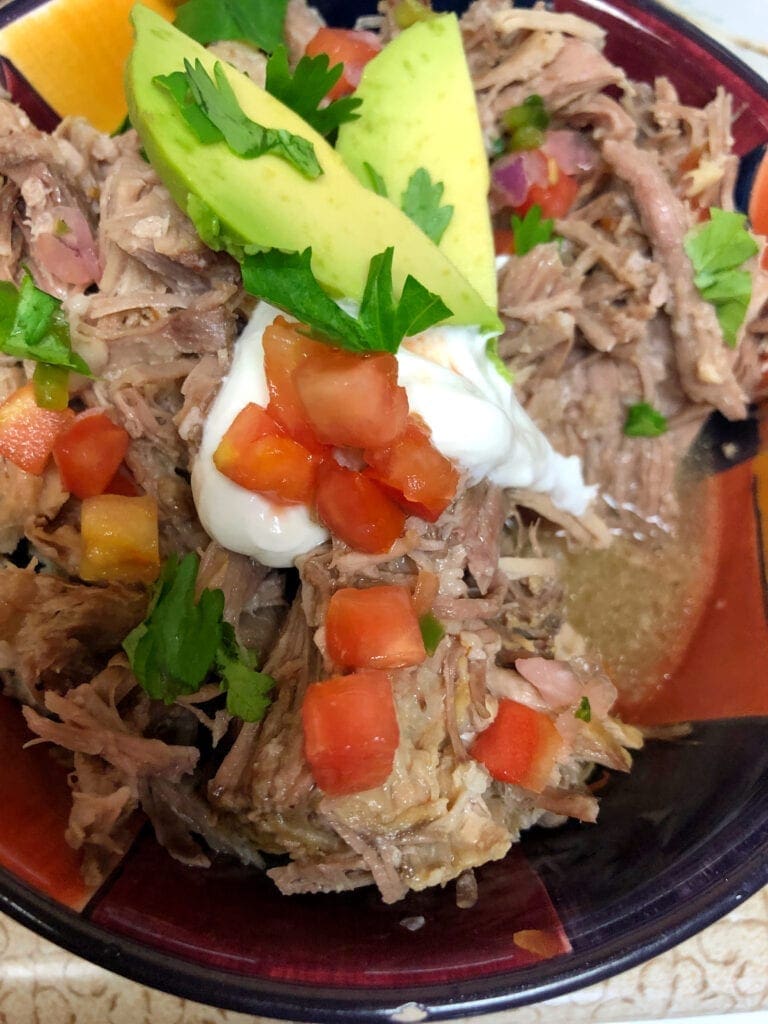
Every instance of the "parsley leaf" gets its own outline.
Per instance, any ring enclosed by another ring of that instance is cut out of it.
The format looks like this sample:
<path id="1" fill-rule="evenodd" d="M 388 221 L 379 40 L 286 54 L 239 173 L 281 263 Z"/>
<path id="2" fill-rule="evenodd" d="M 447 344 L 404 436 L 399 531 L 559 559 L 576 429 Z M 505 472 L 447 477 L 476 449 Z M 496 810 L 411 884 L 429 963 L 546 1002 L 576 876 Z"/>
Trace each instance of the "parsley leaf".
<path id="1" fill-rule="evenodd" d="M 286 46 L 280 45 L 267 62 L 265 87 L 268 92 L 300 116 L 322 135 L 328 136 L 343 123 L 357 119 L 360 115 L 354 112 L 362 103 L 361 99 L 354 97 L 345 97 L 331 102 L 323 107 L 319 106 L 326 95 L 339 79 L 343 71 L 342 62 L 330 67 L 328 54 L 319 54 L 314 57 L 302 56 L 292 74 L 289 67 Z"/>
<path id="2" fill-rule="evenodd" d="M 208 144 L 223 140 L 234 154 L 248 159 L 270 154 L 286 161 L 307 178 L 314 179 L 322 174 L 312 143 L 283 129 L 266 128 L 250 119 L 241 108 L 220 62 L 214 65 L 214 83 L 200 61 L 196 60 L 194 68 L 185 58 L 185 71 L 155 77 L 154 82 L 169 91 L 190 128 L 201 143 Z"/>
<path id="3" fill-rule="evenodd" d="M 392 283 L 392 265 L 394 251 L 391 247 L 371 259 L 367 280 L 357 319 L 336 304 L 323 290 L 311 270 L 311 248 L 299 253 L 284 253 L 274 249 L 246 256 L 242 264 L 243 283 L 247 291 L 289 312 L 323 338 L 351 351 L 381 351 L 396 352 L 403 337 L 418 333 L 450 316 L 451 312 L 442 300 L 409 275 L 406 280 L 399 302 L 394 299 Z"/>
<path id="4" fill-rule="evenodd" d="M 668 429 L 668 423 L 665 416 L 648 403 L 641 402 L 632 405 L 628 408 L 623 431 L 626 436 L 635 437 L 655 437 L 664 434 Z"/>
<path id="5" fill-rule="evenodd" d="M 758 244 L 746 228 L 746 215 L 712 208 L 710 212 L 711 219 L 705 224 L 688 232 L 684 240 L 685 250 L 693 265 L 695 273 L 695 284 L 703 298 L 714 305 L 725 341 L 731 347 L 735 347 L 739 329 L 743 323 L 752 293 L 751 274 L 738 268 L 759 251 Z"/>
<path id="6" fill-rule="evenodd" d="M 444 188 L 443 182 L 433 183 L 427 170 L 421 166 L 411 176 L 401 198 L 401 206 L 403 211 L 435 244 L 439 243 L 452 217 L 454 209 L 452 205 L 440 206 Z"/>
<path id="7" fill-rule="evenodd" d="M 178 8 L 174 24 L 179 29 L 203 45 L 224 40 L 236 40 L 248 43 L 267 52 L 273 52 L 282 41 L 287 0 L 189 0 Z"/>
<path id="8" fill-rule="evenodd" d="M 514 214 L 510 217 L 514 238 L 514 250 L 516 255 L 520 256 L 524 255 L 538 245 L 547 243 L 551 240 L 555 221 L 551 218 L 541 219 L 542 210 L 539 204 L 533 204 L 525 214 L 523 219 Z"/>
<path id="9" fill-rule="evenodd" d="M 156 585 L 145 620 L 124 639 L 123 646 L 136 678 L 151 697 L 169 704 L 180 696 L 197 692 L 213 670 L 219 672 L 221 688 L 227 691 L 228 710 L 248 721 L 254 721 L 263 716 L 267 706 L 267 695 L 274 683 L 271 677 L 255 671 L 255 654 L 244 649 L 237 643 L 233 628 L 223 620 L 224 596 L 220 589 L 203 589 L 196 601 L 195 592 L 199 563 L 196 555 L 189 553 L 180 562 L 175 555 L 168 559 Z"/>
<path id="10" fill-rule="evenodd" d="M 369 162 L 363 162 L 363 167 L 369 179 L 370 184 L 369 187 L 377 194 L 388 199 L 388 190 L 385 182 L 383 178 Z"/>
<path id="11" fill-rule="evenodd" d="M 514 376 L 502 359 L 498 350 L 498 338 L 494 336 L 488 339 L 486 343 L 486 355 L 501 377 L 510 385 L 514 384 Z"/>
<path id="12" fill-rule="evenodd" d="M 10 282 L 0 282 L 0 352 L 18 359 L 29 359 L 74 371 L 87 376 L 93 376 L 87 364 L 79 355 L 72 351 L 67 320 L 61 310 L 61 301 L 36 287 L 30 274 L 25 271 L 19 290 Z"/>
<path id="13" fill-rule="evenodd" d="M 583 695 L 577 708 L 574 712 L 574 717 L 588 723 L 591 719 L 592 715 L 590 702 L 587 696 Z"/>

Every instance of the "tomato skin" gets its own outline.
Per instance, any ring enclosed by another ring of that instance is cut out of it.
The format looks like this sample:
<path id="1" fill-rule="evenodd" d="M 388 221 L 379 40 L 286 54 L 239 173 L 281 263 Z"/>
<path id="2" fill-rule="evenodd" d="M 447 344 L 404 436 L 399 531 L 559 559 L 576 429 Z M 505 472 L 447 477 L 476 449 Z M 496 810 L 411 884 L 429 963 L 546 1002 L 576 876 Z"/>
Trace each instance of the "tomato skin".
<path id="1" fill-rule="evenodd" d="M 308 450 L 320 453 L 325 448 L 315 435 L 308 421 L 296 389 L 294 374 L 298 367 L 310 357 L 323 354 L 328 348 L 324 343 L 315 341 L 300 332 L 280 315 L 265 329 L 263 339 L 264 365 L 269 395 L 268 412 L 287 432 L 292 438 Z"/>
<path id="2" fill-rule="evenodd" d="M 336 591 L 330 599 L 325 624 L 326 651 L 334 663 L 345 668 L 399 668 L 419 664 L 425 660 L 426 653 L 418 621 L 408 590 L 403 586 L 385 585 L 365 589 L 345 588 Z"/>
<path id="3" fill-rule="evenodd" d="M 329 796 L 338 796 L 360 792 L 382 785 L 390 775 L 399 741 L 399 731 L 389 675 L 381 672 L 361 671 L 310 684 L 305 695 L 301 711 L 304 739 L 304 752 L 317 785 Z"/>
<path id="4" fill-rule="evenodd" d="M 294 372 L 295 387 L 311 427 L 318 438 L 327 444 L 359 448 L 388 445 L 405 429 L 408 416 L 408 400 L 405 390 L 397 385 L 397 360 L 389 353 L 361 355 L 327 347 L 326 351 L 309 357 Z"/>
<path id="5" fill-rule="evenodd" d="M 316 507 L 318 518 L 334 534 L 355 550 L 366 553 L 386 553 L 403 532 L 406 515 L 376 484 L 361 473 L 342 467 L 330 460 L 322 465 L 318 474 L 316 497 Z"/>
<path id="6" fill-rule="evenodd" d="M 53 447 L 53 454 L 64 488 L 83 500 L 104 493 L 117 473 L 130 444 L 130 436 L 124 428 L 114 423 L 106 413 L 100 410 L 90 410 L 77 415 L 74 419 L 57 438 Z"/>
<path id="7" fill-rule="evenodd" d="M 344 69 L 339 79 L 327 94 L 327 99 L 334 100 L 353 92 L 359 83 L 365 66 L 382 48 L 381 43 L 376 35 L 371 32 L 336 28 L 321 27 L 305 48 L 306 56 L 315 57 L 322 53 L 328 54 L 330 68 L 342 62 Z"/>
<path id="8" fill-rule="evenodd" d="M 370 468 L 369 475 L 375 480 L 395 492 L 399 504 L 410 514 L 414 514 L 434 523 L 445 510 L 454 498 L 459 480 L 459 473 L 450 461 L 437 450 L 426 433 L 411 421 L 403 434 L 390 447 L 366 450 L 363 457 Z"/>
<path id="9" fill-rule="evenodd" d="M 105 489 L 104 493 L 118 495 L 128 497 L 135 497 L 142 496 L 144 492 L 138 485 L 133 475 L 129 469 L 125 464 L 121 464 Z"/>
<path id="10" fill-rule="evenodd" d="M 217 469 L 240 486 L 278 502 L 288 504 L 309 503 L 313 498 L 318 462 L 318 458 L 293 439 L 286 436 L 284 430 L 258 405 L 250 403 L 242 409 L 226 432 L 212 458 Z"/>
<path id="11" fill-rule="evenodd" d="M 569 212 L 578 193 L 579 185 L 576 180 L 558 169 L 556 182 L 543 185 L 534 184 L 529 188 L 525 201 L 516 211 L 521 217 L 534 205 L 539 205 L 541 209 L 541 215 L 542 219 L 564 217 Z"/>
<path id="12" fill-rule="evenodd" d="M 542 712 L 508 699 L 501 699 L 499 703 L 497 716 L 488 728 L 479 734 L 469 750 L 471 756 L 485 765 L 492 777 L 498 780 L 519 785 L 534 792 L 541 792 L 546 786 L 553 767 L 563 746 L 561 737 L 551 719 Z"/>
<path id="13" fill-rule="evenodd" d="M 514 234 L 511 228 L 495 228 L 493 232 L 494 242 L 494 248 L 496 256 L 505 255 L 512 255 L 515 253 L 514 240 Z"/>
<path id="14" fill-rule="evenodd" d="M 28 383 L 12 393 L 0 407 L 0 454 L 21 469 L 34 475 L 42 475 L 51 455 L 56 439 L 74 418 L 74 411 L 67 409 L 58 411 L 41 408 L 36 404 L 33 383 Z"/>

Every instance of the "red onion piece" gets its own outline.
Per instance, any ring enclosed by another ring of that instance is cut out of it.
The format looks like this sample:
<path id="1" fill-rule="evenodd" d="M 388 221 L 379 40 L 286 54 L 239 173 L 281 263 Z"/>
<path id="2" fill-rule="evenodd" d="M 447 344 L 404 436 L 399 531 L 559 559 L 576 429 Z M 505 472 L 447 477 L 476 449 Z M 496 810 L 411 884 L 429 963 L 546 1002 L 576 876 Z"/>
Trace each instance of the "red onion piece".
<path id="1" fill-rule="evenodd" d="M 547 132 L 542 149 L 547 156 L 553 158 L 564 173 L 569 175 L 591 171 L 596 167 L 599 159 L 597 150 L 588 140 L 577 131 L 571 130 L 552 130 Z"/>
<path id="2" fill-rule="evenodd" d="M 86 218 L 80 210 L 73 207 L 61 206 L 52 211 L 55 226 L 64 223 L 66 230 L 59 234 L 54 230 L 40 233 L 33 242 L 35 258 L 47 272 L 65 283 L 84 287 L 100 279 L 102 270 L 95 242 Z"/>
<path id="3" fill-rule="evenodd" d="M 532 184 L 545 185 L 547 182 L 547 160 L 539 150 L 517 152 L 503 156 L 492 165 L 491 176 L 494 190 L 501 203 L 514 209 L 523 205 Z"/>

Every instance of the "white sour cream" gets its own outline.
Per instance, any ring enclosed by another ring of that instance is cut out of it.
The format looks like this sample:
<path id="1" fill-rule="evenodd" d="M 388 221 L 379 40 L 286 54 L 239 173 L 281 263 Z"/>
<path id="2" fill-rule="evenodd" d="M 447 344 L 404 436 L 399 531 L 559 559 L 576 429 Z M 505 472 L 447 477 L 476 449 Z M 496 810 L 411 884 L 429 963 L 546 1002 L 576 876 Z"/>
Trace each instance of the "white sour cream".
<path id="1" fill-rule="evenodd" d="M 264 367 L 262 340 L 264 330 L 281 311 L 262 302 L 258 306 L 236 343 L 232 365 L 207 416 L 201 446 L 192 469 L 192 490 L 199 518 L 206 532 L 226 549 L 254 557 L 263 564 L 274 567 L 291 567 L 295 558 L 323 542 L 329 536 L 323 526 L 311 520 L 307 507 L 279 505 L 241 487 L 219 472 L 213 462 L 213 454 L 236 415 L 250 402 L 265 406 L 269 399 Z"/>
<path id="2" fill-rule="evenodd" d="M 429 426 L 435 447 L 465 470 L 471 483 L 487 478 L 500 486 L 527 488 L 548 495 L 556 506 L 577 515 L 584 512 L 596 490 L 584 484 L 579 457 L 558 455 L 518 402 L 511 388 L 485 355 L 488 336 L 471 327 L 439 326 L 405 341 L 398 352 L 398 380 L 407 392 L 410 409 Z M 199 452 L 192 469 L 192 487 L 198 514 L 206 532 L 226 548 L 252 556 L 268 566 L 284 567 L 329 537 L 326 530 L 311 519 L 305 506 L 280 506 L 233 483 L 216 469 L 212 455 L 238 412 L 249 402 L 267 405 L 268 393 L 263 362 L 262 332 L 280 312 L 262 301 L 237 342 L 232 366 L 208 415 Z"/>

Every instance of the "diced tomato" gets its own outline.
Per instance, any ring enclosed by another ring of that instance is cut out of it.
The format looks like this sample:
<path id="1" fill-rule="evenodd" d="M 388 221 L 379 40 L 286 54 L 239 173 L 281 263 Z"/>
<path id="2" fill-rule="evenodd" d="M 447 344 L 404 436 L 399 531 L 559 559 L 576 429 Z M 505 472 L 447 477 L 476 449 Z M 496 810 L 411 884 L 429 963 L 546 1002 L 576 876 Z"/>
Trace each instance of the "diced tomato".
<path id="1" fill-rule="evenodd" d="M 318 474 L 316 497 L 316 506 L 318 518 L 329 530 L 355 550 L 367 553 L 386 553 L 403 532 L 406 515 L 381 489 L 377 484 L 360 473 L 340 466 L 330 459 L 321 468 Z"/>
<path id="2" fill-rule="evenodd" d="M 399 739 L 399 730 L 389 676 L 383 672 L 361 671 L 311 684 L 306 691 L 301 711 L 304 736 L 305 755 L 317 785 L 328 795 L 335 796 L 357 793 L 383 784 L 391 773 Z"/>
<path id="3" fill-rule="evenodd" d="M 764 155 L 754 179 L 750 195 L 748 209 L 749 220 L 753 231 L 762 235 L 768 235 L 768 156 Z M 761 265 L 763 269 L 768 270 L 768 246 L 763 251 L 761 259 Z"/>
<path id="4" fill-rule="evenodd" d="M 365 589 L 345 588 L 336 591 L 330 599 L 325 624 L 325 637 L 328 654 L 334 663 L 345 668 L 398 668 L 419 664 L 427 657 L 418 621 L 408 590 L 402 586 L 384 585 Z"/>
<path id="5" fill-rule="evenodd" d="M 328 55 L 331 68 L 340 63 L 345 67 L 340 78 L 327 94 L 327 98 L 333 100 L 353 92 L 359 83 L 365 66 L 383 47 L 379 39 L 373 32 L 335 28 L 321 27 L 307 45 L 305 52 L 307 56 L 314 57 L 324 53 Z"/>
<path id="6" fill-rule="evenodd" d="M 303 334 L 280 316 L 265 330 L 263 339 L 264 363 L 269 395 L 267 410 L 272 417 L 283 426 L 289 435 L 310 451 L 321 452 L 325 448 L 313 433 L 298 395 L 294 380 L 294 373 L 305 360 L 314 355 L 322 354 L 328 347 L 321 342 L 317 342 Z"/>
<path id="7" fill-rule="evenodd" d="M 327 444 L 360 448 L 389 445 L 405 429 L 408 415 L 407 393 L 397 383 L 397 360 L 389 353 L 360 355 L 324 346 L 325 351 L 309 357 L 294 372 L 295 387 L 309 422 L 318 438 Z"/>
<path id="8" fill-rule="evenodd" d="M 493 232 L 494 242 L 494 247 L 496 256 L 505 255 L 511 255 L 515 253 L 514 242 L 514 234 L 511 228 L 495 228 Z"/>
<path id="9" fill-rule="evenodd" d="M 150 496 L 135 497 L 109 494 L 103 494 L 83 499 L 81 511 L 82 552 L 79 572 L 82 579 L 89 581 L 151 582 L 157 577 L 160 568 L 157 502 Z"/>
<path id="10" fill-rule="evenodd" d="M 39 407 L 35 401 L 34 384 L 28 383 L 12 393 L 0 407 L 0 454 L 23 470 L 35 475 L 41 475 L 46 467 L 57 438 L 73 419 L 74 413 L 70 410 L 52 410 Z"/>
<path id="11" fill-rule="evenodd" d="M 107 414 L 99 410 L 90 410 L 78 415 L 57 437 L 53 447 L 53 454 L 64 488 L 82 499 L 104 493 L 117 472 L 129 447 L 130 438 L 126 430 L 112 421 Z"/>
<path id="12" fill-rule="evenodd" d="M 426 570 L 419 569 L 412 597 L 415 613 L 420 616 L 430 612 L 439 591 L 439 577 L 436 573 Z"/>
<path id="13" fill-rule="evenodd" d="M 122 464 L 118 468 L 114 476 L 105 489 L 104 493 L 113 494 L 129 497 L 134 497 L 141 496 L 143 492 L 136 482 L 135 478 L 126 465 Z"/>
<path id="14" fill-rule="evenodd" d="M 534 792 L 540 792 L 544 789 L 563 746 L 561 737 L 551 719 L 544 713 L 512 700 L 502 699 L 499 703 L 497 716 L 488 728 L 478 735 L 469 751 L 471 756 L 485 765 L 492 777 L 501 781 L 517 784 Z"/>
<path id="15" fill-rule="evenodd" d="M 218 470 L 240 486 L 278 502 L 290 504 L 309 503 L 313 498 L 318 462 L 317 457 L 291 438 L 286 436 L 283 428 L 272 419 L 264 409 L 251 402 L 237 415 L 214 453 L 213 460 Z"/>
<path id="16" fill-rule="evenodd" d="M 369 475 L 378 482 L 393 490 L 398 496 L 398 501 L 406 511 L 432 522 L 436 521 L 453 499 L 458 485 L 459 473 L 450 461 L 437 450 L 426 433 L 411 421 L 405 431 L 390 447 L 365 450 L 364 457 L 370 468 Z"/>
<path id="17" fill-rule="evenodd" d="M 579 184 L 574 178 L 561 171 L 555 163 L 549 182 L 545 185 L 533 184 L 529 189 L 524 203 L 515 210 L 521 217 L 535 204 L 540 206 L 542 219 L 564 217 L 570 210 L 578 194 Z"/>

